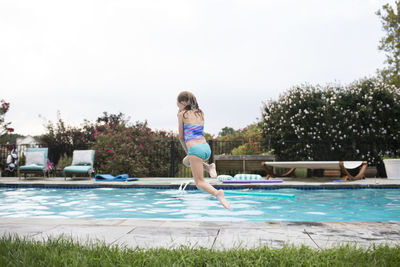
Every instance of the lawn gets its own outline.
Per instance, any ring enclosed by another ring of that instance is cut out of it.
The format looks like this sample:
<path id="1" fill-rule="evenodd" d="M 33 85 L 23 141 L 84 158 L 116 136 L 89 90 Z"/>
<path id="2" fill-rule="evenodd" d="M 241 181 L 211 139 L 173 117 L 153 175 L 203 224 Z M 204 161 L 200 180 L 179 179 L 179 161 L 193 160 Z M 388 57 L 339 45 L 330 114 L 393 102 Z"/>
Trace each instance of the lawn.
<path id="1" fill-rule="evenodd" d="M 80 244 L 70 239 L 50 239 L 45 243 L 37 241 L 29 241 L 23 238 L 13 237 L 0 237 L 0 266 L 399 266 L 400 260 L 400 246 L 390 247 L 385 245 L 375 246 L 365 249 L 354 246 L 344 246 L 328 249 L 316 250 L 305 246 L 299 247 L 288 246 L 280 249 L 275 249 L 266 247 L 255 249 L 238 249 L 218 251 L 185 247 L 174 249 L 150 249 L 146 250 L 138 248 L 134 249 L 123 247 L 109 246 L 102 243 Z"/>

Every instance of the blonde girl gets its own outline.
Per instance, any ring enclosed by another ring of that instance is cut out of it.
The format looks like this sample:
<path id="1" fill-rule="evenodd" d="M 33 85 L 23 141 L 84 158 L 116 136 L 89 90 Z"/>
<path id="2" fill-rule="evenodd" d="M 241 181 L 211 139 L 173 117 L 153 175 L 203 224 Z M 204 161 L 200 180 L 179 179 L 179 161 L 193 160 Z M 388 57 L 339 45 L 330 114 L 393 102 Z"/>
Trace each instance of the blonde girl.
<path id="1" fill-rule="evenodd" d="M 214 163 L 210 165 L 204 162 L 210 157 L 211 153 L 210 147 L 204 137 L 204 115 L 197 102 L 196 98 L 191 92 L 183 91 L 178 96 L 177 101 L 177 105 L 179 109 L 178 113 L 179 133 L 179 138 L 183 147 L 187 154 L 182 163 L 186 166 L 191 167 L 192 172 L 197 188 L 201 189 L 215 196 L 225 208 L 230 209 L 230 205 L 225 198 L 223 190 L 217 190 L 211 185 L 204 180 L 204 169 L 210 173 L 210 177 L 216 178 L 217 175 Z"/>

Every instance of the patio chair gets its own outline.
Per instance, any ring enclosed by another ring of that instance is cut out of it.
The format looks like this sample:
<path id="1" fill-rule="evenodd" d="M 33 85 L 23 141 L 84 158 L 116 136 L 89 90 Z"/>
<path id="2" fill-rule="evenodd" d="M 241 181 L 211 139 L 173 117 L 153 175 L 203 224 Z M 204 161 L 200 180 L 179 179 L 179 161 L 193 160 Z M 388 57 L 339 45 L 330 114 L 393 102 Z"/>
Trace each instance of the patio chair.
<path id="1" fill-rule="evenodd" d="M 94 163 L 94 159 L 95 151 L 93 150 L 74 150 L 73 155 L 72 165 L 64 168 L 64 173 L 65 181 L 68 175 L 70 175 L 72 179 L 72 174 L 86 174 L 90 177 L 88 178 L 91 179 L 91 175 L 96 173 L 93 167 Z"/>
<path id="2" fill-rule="evenodd" d="M 21 177 L 21 175 L 23 172 L 25 180 L 28 173 L 43 173 L 44 178 L 49 175 L 49 170 L 47 166 L 48 150 L 48 148 L 27 148 L 27 152 L 25 154 L 26 161 L 24 166 L 20 166 L 19 169 L 19 180 Z"/>

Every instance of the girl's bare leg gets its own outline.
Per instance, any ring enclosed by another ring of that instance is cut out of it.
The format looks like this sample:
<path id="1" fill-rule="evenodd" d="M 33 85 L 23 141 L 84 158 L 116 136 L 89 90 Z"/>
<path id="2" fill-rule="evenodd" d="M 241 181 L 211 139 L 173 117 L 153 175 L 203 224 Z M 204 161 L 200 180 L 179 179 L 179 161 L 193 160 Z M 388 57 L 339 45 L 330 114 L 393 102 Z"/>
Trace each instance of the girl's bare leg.
<path id="1" fill-rule="evenodd" d="M 216 168 L 215 163 L 209 164 L 208 164 L 204 162 L 203 163 L 204 169 L 209 173 L 211 178 L 216 178 L 217 176 Z"/>
<path id="2" fill-rule="evenodd" d="M 228 202 L 224 197 L 224 191 L 222 190 L 217 190 L 211 185 L 204 180 L 204 175 L 203 171 L 204 171 L 203 163 L 202 159 L 199 158 L 195 156 L 189 156 L 189 159 L 192 172 L 196 185 L 198 188 L 203 190 L 215 196 L 221 203 L 225 208 L 229 209 L 231 208 L 229 203 Z"/>
<path id="3" fill-rule="evenodd" d="M 211 178 L 216 178 L 217 176 L 216 167 L 214 163 L 210 164 L 203 162 L 203 166 L 205 170 L 209 173 Z M 182 161 L 182 162 L 186 167 L 190 167 L 190 159 L 189 161 L 190 156 L 188 154 Z"/>
<path id="4" fill-rule="evenodd" d="M 190 167 L 190 163 L 189 156 L 188 154 L 182 161 L 183 165 L 187 167 Z"/>

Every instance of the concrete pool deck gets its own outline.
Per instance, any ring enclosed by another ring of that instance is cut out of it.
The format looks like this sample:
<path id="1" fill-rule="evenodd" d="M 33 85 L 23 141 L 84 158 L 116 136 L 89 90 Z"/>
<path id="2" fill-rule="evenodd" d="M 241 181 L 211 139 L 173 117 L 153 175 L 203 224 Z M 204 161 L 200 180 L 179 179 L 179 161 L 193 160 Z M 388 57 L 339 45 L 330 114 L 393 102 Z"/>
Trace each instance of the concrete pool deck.
<path id="1" fill-rule="evenodd" d="M 0 219 L 0 235 L 16 235 L 34 240 L 45 241 L 50 237 L 57 237 L 61 236 L 70 237 L 83 244 L 92 241 L 100 241 L 110 245 L 146 248 L 176 248 L 182 246 L 194 248 L 206 248 L 219 250 L 237 248 L 253 248 L 264 246 L 280 248 L 286 245 L 304 245 L 314 248 L 328 248 L 340 245 L 349 244 L 367 248 L 373 245 L 386 244 L 393 246 L 400 245 L 400 220 L 393 222 L 280 222 L 258 221 L 234 222 L 211 222 L 164 220 L 114 219 L 19 218 L 5 217 Z M 181 183 L 192 179 L 178 178 L 143 178 L 135 182 L 98 182 L 86 179 L 82 180 L 76 179 L 64 181 L 64 178 L 31 178 L 26 180 L 13 177 L 0 177 L 0 187 L 26 186 L 87 187 L 110 186 L 178 188 Z M 400 187 L 400 180 L 376 179 L 367 179 L 342 183 L 333 183 L 334 179 L 316 178 L 301 179 L 297 178 L 286 178 L 282 184 L 248 185 L 239 185 L 238 188 L 249 187 L 299 187 L 303 188 L 324 187 Z M 208 180 L 219 187 L 232 188 L 232 185 L 221 185 L 218 181 Z"/>

